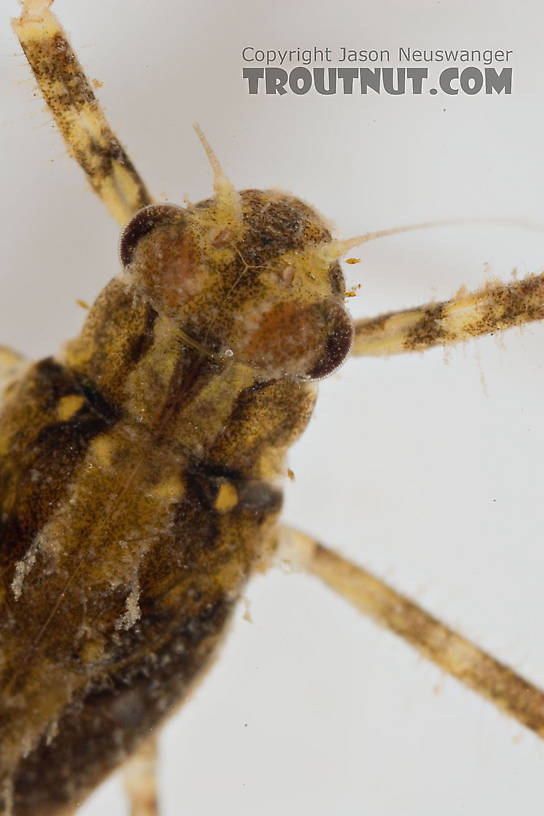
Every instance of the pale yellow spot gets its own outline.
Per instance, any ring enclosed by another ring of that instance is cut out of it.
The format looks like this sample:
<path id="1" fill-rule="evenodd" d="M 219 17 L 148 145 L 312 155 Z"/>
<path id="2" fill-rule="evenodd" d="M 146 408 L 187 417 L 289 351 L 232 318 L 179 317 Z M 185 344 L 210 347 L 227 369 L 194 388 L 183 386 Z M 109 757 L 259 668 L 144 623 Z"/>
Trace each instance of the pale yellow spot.
<path id="1" fill-rule="evenodd" d="M 10 349 L 5 347 L 0 347 L 0 368 L 4 369 L 15 368 L 23 363 L 24 359 L 21 354 L 17 353 Z"/>
<path id="2" fill-rule="evenodd" d="M 176 475 L 172 475 L 172 476 L 156 485 L 155 487 L 150 490 L 148 495 L 153 498 L 158 500 L 170 502 L 179 500 L 183 495 L 185 491 L 185 487 L 180 477 Z"/>
<path id="3" fill-rule="evenodd" d="M 251 614 L 250 603 L 248 599 L 244 596 L 242 599 L 242 603 L 244 608 L 243 619 L 249 623 L 253 622 Z"/>
<path id="4" fill-rule="evenodd" d="M 141 613 L 139 602 L 139 587 L 136 585 L 129 594 L 126 600 L 126 610 L 120 621 L 117 621 L 116 628 L 130 629 L 135 624 L 140 617 Z"/>
<path id="5" fill-rule="evenodd" d="M 65 89 L 63 83 L 59 80 L 52 82 L 48 82 L 48 86 L 51 93 L 58 97 L 62 95 Z"/>
<path id="6" fill-rule="evenodd" d="M 194 128 L 208 157 L 214 176 L 214 188 L 217 200 L 217 208 L 218 220 L 223 220 L 227 223 L 233 222 L 233 226 L 242 227 L 243 223 L 242 215 L 241 200 L 238 192 L 235 191 L 231 183 L 224 173 L 216 156 L 198 124 L 194 123 Z"/>
<path id="7" fill-rule="evenodd" d="M 85 399 L 82 395 L 77 395 L 73 394 L 64 397 L 60 399 L 57 405 L 56 414 L 59 421 L 67 421 L 84 405 Z"/>
<path id="8" fill-rule="evenodd" d="M 145 355 L 133 369 L 127 379 L 126 385 L 129 413 L 141 422 L 150 423 L 158 410 L 156 392 L 166 388 L 174 372 L 178 353 L 176 343 L 176 331 L 172 320 L 165 315 L 160 315 L 155 322 L 153 343 Z M 149 387 L 153 382 L 153 388 Z"/>
<path id="9" fill-rule="evenodd" d="M 40 39 L 44 39 L 59 30 L 60 27 L 53 14 L 48 10 L 53 0 L 25 0 L 20 18 L 12 21 L 12 25 L 21 40 Z"/>
<path id="10" fill-rule="evenodd" d="M 316 247 L 309 251 L 301 254 L 299 250 L 288 250 L 279 255 L 274 265 L 281 277 L 284 270 L 292 267 L 297 271 L 289 285 L 296 291 L 308 302 L 313 302 L 315 295 L 327 298 L 330 294 L 330 286 L 327 273 L 329 261 L 323 258 L 321 252 L 324 247 Z"/>
<path id="11" fill-rule="evenodd" d="M 111 185 L 111 193 L 109 180 L 103 185 L 103 189 L 105 189 L 104 200 L 110 211 L 117 221 L 123 225 L 128 222 L 134 213 L 134 207 L 133 202 L 138 200 L 139 188 L 137 183 L 132 173 L 119 162 L 115 161 L 112 166 L 113 183 Z"/>
<path id="12" fill-rule="evenodd" d="M 104 652 L 104 641 L 101 639 L 94 639 L 87 642 L 79 653 L 80 659 L 84 662 L 95 662 L 103 656 Z"/>
<path id="13" fill-rule="evenodd" d="M 259 459 L 258 472 L 261 479 L 265 481 L 272 481 L 278 478 L 282 478 L 285 472 L 284 467 L 284 460 L 285 450 L 271 447 L 264 449 Z"/>
<path id="14" fill-rule="evenodd" d="M 133 203 L 138 197 L 139 188 L 131 172 L 118 162 L 113 161 L 111 175 L 104 175 L 101 160 L 96 152 L 91 149 L 91 145 L 96 144 L 106 148 L 107 144 L 104 135 L 104 129 L 105 121 L 102 113 L 95 103 L 88 103 L 80 109 L 71 108 L 64 111 L 63 116 L 70 129 L 70 144 L 76 149 L 85 153 L 90 163 L 89 170 L 93 185 L 115 219 L 123 225 L 130 219 L 134 210 Z M 63 85 L 54 95 L 60 98 Z"/>
<path id="15" fill-rule="evenodd" d="M 0 402 L 9 395 L 9 389 L 14 387 L 18 379 L 21 375 L 28 363 L 22 355 L 7 348 L 0 346 Z"/>
<path id="16" fill-rule="evenodd" d="M 93 103 L 88 103 L 80 108 L 78 112 L 74 114 L 75 125 L 80 129 L 80 138 L 89 141 L 95 139 L 103 143 L 102 120 L 102 116 L 97 116 L 97 112 Z M 96 159 L 95 164 L 98 166 L 99 161 Z"/>
<path id="17" fill-rule="evenodd" d="M 111 466 L 113 453 L 115 448 L 115 443 L 112 437 L 104 434 L 96 437 L 91 444 L 92 451 L 96 458 L 97 464 L 102 467 L 106 468 Z"/>
<path id="18" fill-rule="evenodd" d="M 215 508 L 218 512 L 225 513 L 233 509 L 238 504 L 238 495 L 236 490 L 232 484 L 225 482 L 220 487 L 215 502 Z"/>

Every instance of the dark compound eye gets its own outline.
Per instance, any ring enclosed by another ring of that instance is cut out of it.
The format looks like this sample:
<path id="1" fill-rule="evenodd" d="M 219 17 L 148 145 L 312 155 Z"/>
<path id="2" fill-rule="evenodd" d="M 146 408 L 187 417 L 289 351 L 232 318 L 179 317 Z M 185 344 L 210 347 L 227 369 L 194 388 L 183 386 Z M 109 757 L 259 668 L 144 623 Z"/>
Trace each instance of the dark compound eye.
<path id="1" fill-rule="evenodd" d="M 122 266 L 128 266 L 132 261 L 135 248 L 142 237 L 149 233 L 159 224 L 164 225 L 183 222 L 186 216 L 184 208 L 173 204 L 152 204 L 140 210 L 133 218 L 124 229 L 121 236 L 119 249 Z"/>
<path id="2" fill-rule="evenodd" d="M 291 375 L 314 379 L 325 377 L 341 364 L 349 352 L 353 338 L 353 322 L 341 303 L 330 300 L 317 302 L 303 306 L 296 302 L 279 302 L 263 313 L 257 321 L 250 319 L 239 352 L 239 358 L 258 370 L 265 371 L 271 376 Z"/>
<path id="3" fill-rule="evenodd" d="M 334 294 L 343 294 L 345 290 L 345 282 L 343 273 L 339 263 L 336 261 L 329 266 L 329 283 Z"/>
<path id="4" fill-rule="evenodd" d="M 337 308 L 333 323 L 331 332 L 328 336 L 324 352 L 308 375 L 312 379 L 317 379 L 325 377 L 337 368 L 345 359 L 349 353 L 353 340 L 353 322 L 343 308 Z"/>

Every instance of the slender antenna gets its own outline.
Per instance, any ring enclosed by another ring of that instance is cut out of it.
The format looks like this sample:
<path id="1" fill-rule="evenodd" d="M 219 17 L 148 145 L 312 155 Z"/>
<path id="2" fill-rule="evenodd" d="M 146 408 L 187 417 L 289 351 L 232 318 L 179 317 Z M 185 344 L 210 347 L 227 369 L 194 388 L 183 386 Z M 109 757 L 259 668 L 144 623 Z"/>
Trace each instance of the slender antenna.
<path id="1" fill-rule="evenodd" d="M 336 260 L 353 248 L 363 243 L 387 236 L 434 227 L 451 226 L 466 224 L 499 224 L 505 226 L 513 226 L 539 230 L 543 230 L 543 225 L 534 222 L 518 219 L 462 218 L 463 219 L 441 220 L 424 222 L 371 232 L 343 240 L 333 241 L 319 248 L 319 252 L 324 259 L 329 262 Z"/>
<path id="2" fill-rule="evenodd" d="M 242 218 L 240 197 L 225 174 L 216 155 L 210 145 L 198 123 L 194 123 L 193 127 L 205 151 L 214 175 L 214 188 L 220 205 L 223 205 L 232 212 L 236 221 L 240 222 Z"/>

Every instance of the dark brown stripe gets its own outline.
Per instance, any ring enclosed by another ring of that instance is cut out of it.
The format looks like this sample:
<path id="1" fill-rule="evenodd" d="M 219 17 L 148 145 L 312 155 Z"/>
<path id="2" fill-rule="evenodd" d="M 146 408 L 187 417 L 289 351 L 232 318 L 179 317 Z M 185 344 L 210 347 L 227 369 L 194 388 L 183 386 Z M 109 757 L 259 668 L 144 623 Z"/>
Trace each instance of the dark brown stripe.
<path id="1" fill-rule="evenodd" d="M 185 405 L 197 396 L 200 391 L 216 376 L 221 372 L 222 364 L 202 355 L 197 349 L 187 348 L 184 354 L 179 355 L 170 381 L 167 394 L 160 414 L 156 424 L 156 431 L 160 439 L 168 437 L 171 431 L 171 424 L 177 422 L 180 413 Z"/>
<path id="2" fill-rule="evenodd" d="M 206 662 L 232 608 L 232 602 L 220 597 L 203 606 L 196 616 L 180 620 L 159 652 L 138 658 L 118 672 L 102 676 L 85 696 L 73 701 L 58 722 L 58 734 L 48 745 L 45 737 L 37 749 L 22 761 L 15 776 L 14 816 L 51 816 L 74 800 L 78 801 L 123 759 L 151 729 L 179 702 L 192 679 Z"/>
<path id="3" fill-rule="evenodd" d="M 404 346 L 408 350 L 416 350 L 430 347 L 439 343 L 447 336 L 447 333 L 439 323 L 444 314 L 446 303 L 438 303 L 436 304 L 431 304 L 425 308 L 421 318 L 417 323 L 407 334 Z"/>
<path id="4" fill-rule="evenodd" d="M 112 426 L 118 418 L 117 411 L 90 382 L 79 385 L 73 375 L 52 359 L 48 358 L 36 364 L 33 374 L 33 387 L 28 397 L 36 399 L 36 419 L 42 426 L 31 436 L 22 435 L 14 439 L 11 452 L 0 459 L 0 569 L 7 569 L 3 579 L 11 582 L 15 562 L 21 559 L 37 533 L 47 522 L 66 493 L 74 473 L 84 457 L 92 439 Z M 69 395 L 85 396 L 85 404 L 67 421 L 57 421 L 55 414 L 59 401 Z M 4 503 L 14 491 L 15 498 L 6 509 Z M 23 404 L 19 408 L 23 414 L 27 406 Z M 32 427 L 25 430 L 32 433 Z"/>
<path id="5" fill-rule="evenodd" d="M 271 198 L 269 192 L 252 189 L 241 191 L 246 227 L 244 238 L 240 245 L 241 253 L 247 263 L 253 265 L 262 265 L 279 255 L 292 250 L 307 251 L 310 246 L 320 244 L 331 240 L 331 233 L 322 225 L 317 223 L 315 212 L 300 200 L 286 194 L 277 199 Z"/>
<path id="6" fill-rule="evenodd" d="M 154 308 L 148 305 L 146 312 L 144 325 L 142 331 L 131 339 L 131 342 L 127 349 L 126 356 L 128 366 L 132 368 L 137 365 L 141 358 L 145 355 L 152 345 L 154 340 L 154 327 L 158 314 Z"/>
<path id="7" fill-rule="evenodd" d="M 214 442 L 207 455 L 208 461 L 221 463 L 227 461 L 235 471 L 249 481 L 254 478 L 260 478 L 259 463 L 262 454 L 267 450 L 287 447 L 302 433 L 310 417 L 315 400 L 315 392 L 306 384 L 284 378 L 259 382 L 242 390 L 239 394 L 230 416 L 223 429 Z"/>
<path id="8" fill-rule="evenodd" d="M 78 60 L 67 39 L 58 32 L 51 40 L 30 40 L 21 44 L 46 101 L 50 108 L 65 139 L 69 142 L 69 129 L 66 125 L 65 116 L 67 110 L 72 109 L 79 111 L 86 105 L 90 106 L 102 116 L 99 104 Z M 90 151 L 92 155 L 99 158 L 99 170 L 89 160 L 89 154 L 84 151 L 75 151 L 76 159 L 87 175 L 94 189 L 99 192 L 101 184 L 105 178 L 112 176 L 112 168 L 114 161 L 127 169 L 138 189 L 134 204 L 134 212 L 142 207 L 152 203 L 152 199 L 130 159 L 118 139 L 107 125 L 102 128 L 101 136 L 104 140 L 104 145 L 91 142 Z M 62 85 L 62 93 L 57 92 Z"/>
<path id="9" fill-rule="evenodd" d="M 22 44 L 27 59 L 38 80 L 42 78 L 49 83 L 60 83 L 64 90 L 63 96 L 46 100 L 50 106 L 52 101 L 56 101 L 59 108 L 64 109 L 73 107 L 80 111 L 84 105 L 97 104 L 95 95 L 86 78 L 77 58 L 68 41 L 58 32 L 50 39 L 28 40 Z"/>
<path id="10" fill-rule="evenodd" d="M 120 243 L 120 255 L 122 264 L 127 267 L 132 261 L 136 247 L 140 240 L 159 225 L 165 225 L 172 222 L 186 221 L 186 211 L 180 206 L 169 204 L 156 204 L 144 208 L 135 215 L 123 230 Z"/>

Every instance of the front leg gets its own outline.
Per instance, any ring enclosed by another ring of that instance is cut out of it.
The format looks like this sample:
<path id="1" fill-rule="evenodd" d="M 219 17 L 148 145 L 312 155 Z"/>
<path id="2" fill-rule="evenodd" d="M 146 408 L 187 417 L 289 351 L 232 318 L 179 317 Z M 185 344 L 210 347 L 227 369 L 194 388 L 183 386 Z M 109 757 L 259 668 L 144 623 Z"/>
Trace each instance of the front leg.
<path id="1" fill-rule="evenodd" d="M 24 0 L 22 15 L 12 24 L 44 97 L 70 152 L 85 172 L 92 187 L 116 220 L 123 226 L 140 208 L 152 203 L 152 199 L 129 157 L 107 122 L 102 109 L 61 25 L 49 8 L 53 0 Z"/>

